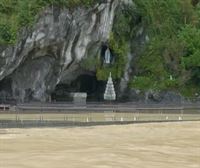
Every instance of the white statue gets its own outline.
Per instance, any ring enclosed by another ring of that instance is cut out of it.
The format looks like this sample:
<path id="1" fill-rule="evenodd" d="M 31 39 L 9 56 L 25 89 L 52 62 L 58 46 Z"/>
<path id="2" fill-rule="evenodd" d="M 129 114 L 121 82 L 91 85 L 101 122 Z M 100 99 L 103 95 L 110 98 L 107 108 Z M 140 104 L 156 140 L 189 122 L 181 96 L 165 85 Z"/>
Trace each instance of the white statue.
<path id="1" fill-rule="evenodd" d="M 109 64 L 111 63 L 111 53 L 109 48 L 107 48 L 105 54 L 104 63 Z"/>

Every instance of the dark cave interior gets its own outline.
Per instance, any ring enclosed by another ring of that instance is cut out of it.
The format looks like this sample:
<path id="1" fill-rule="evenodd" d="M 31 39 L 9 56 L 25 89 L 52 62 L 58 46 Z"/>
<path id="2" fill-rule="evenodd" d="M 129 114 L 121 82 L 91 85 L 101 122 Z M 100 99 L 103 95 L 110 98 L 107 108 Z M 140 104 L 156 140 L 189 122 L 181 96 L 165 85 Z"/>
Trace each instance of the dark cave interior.
<path id="1" fill-rule="evenodd" d="M 57 85 L 54 91 L 51 96 L 52 97 L 52 101 L 72 101 L 72 99 L 70 95 L 70 93 L 77 92 L 83 92 L 87 93 L 87 101 L 103 101 L 103 95 L 105 88 L 106 82 L 104 81 L 98 81 L 95 75 L 92 75 L 85 74 L 78 76 L 76 79 L 69 84 L 66 84 L 62 83 Z"/>
<path id="2" fill-rule="evenodd" d="M 1 81 L 0 82 L 0 103 L 5 103 L 9 101 L 9 103 L 12 99 L 12 80 L 10 78 L 6 78 Z"/>

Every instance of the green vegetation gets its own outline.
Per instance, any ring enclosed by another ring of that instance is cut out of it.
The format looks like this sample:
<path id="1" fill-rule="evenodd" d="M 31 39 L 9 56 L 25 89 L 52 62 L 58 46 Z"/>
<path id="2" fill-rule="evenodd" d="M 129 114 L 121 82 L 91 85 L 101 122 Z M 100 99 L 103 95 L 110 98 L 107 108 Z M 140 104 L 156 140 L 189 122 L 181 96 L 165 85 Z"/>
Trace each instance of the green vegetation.
<path id="1" fill-rule="evenodd" d="M 200 29 L 196 27 L 192 27 L 190 24 L 182 29 L 179 34 L 179 39 L 184 43 L 185 49 L 185 53 L 182 58 L 181 62 L 183 66 L 184 69 L 191 71 L 191 74 L 190 79 L 197 83 L 200 81 L 200 39 Z"/>
<path id="2" fill-rule="evenodd" d="M 94 55 L 89 55 L 89 56 L 81 61 L 80 66 L 80 67 L 84 69 L 84 70 L 93 71 L 100 65 L 100 59 L 97 57 L 92 56 Z"/>
<path id="3" fill-rule="evenodd" d="M 14 44 L 17 38 L 17 34 L 20 30 L 22 27 L 29 26 L 28 27 L 32 25 L 36 19 L 38 14 L 44 7 L 52 5 L 57 6 L 66 7 L 70 7 L 70 10 L 71 9 L 77 6 L 83 6 L 88 7 L 93 4 L 96 0 L 1 0 L 0 3 L 0 44 Z"/>
<path id="4" fill-rule="evenodd" d="M 187 96 L 191 96 L 200 91 L 200 27 L 200 5 L 193 6 L 190 0 L 142 0 L 134 0 L 137 7 L 137 11 L 142 18 L 141 23 L 145 28 L 150 40 L 141 54 L 139 55 L 135 64 L 137 71 L 130 83 L 130 87 L 137 88 L 143 90 L 153 89 L 154 90 L 163 90 L 167 89 L 178 90 Z M 188 91 L 188 86 L 193 87 L 192 91 Z"/>

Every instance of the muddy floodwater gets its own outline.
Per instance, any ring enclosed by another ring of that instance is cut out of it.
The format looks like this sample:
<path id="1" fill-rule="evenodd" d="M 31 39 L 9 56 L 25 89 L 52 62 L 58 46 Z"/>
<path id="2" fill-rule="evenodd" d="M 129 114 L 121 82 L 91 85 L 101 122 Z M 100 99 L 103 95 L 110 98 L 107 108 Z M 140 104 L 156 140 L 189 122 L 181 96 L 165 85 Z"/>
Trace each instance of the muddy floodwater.
<path id="1" fill-rule="evenodd" d="M 162 123 L 142 124 L 107 126 L 86 127 L 64 128 L 50 128 L 16 129 L 0 129 L 0 167 L 3 168 L 200 168 L 200 122 L 180 122 L 178 123 Z"/>

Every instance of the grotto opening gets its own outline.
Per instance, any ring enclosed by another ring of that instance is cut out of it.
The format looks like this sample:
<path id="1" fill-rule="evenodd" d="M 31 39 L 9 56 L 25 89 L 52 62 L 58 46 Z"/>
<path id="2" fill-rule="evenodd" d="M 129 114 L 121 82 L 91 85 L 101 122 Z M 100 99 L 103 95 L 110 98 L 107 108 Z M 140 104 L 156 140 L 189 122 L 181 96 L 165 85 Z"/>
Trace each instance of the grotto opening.
<path id="1" fill-rule="evenodd" d="M 56 86 L 54 91 L 51 95 L 52 102 L 53 101 L 72 101 L 72 94 L 76 92 L 88 93 L 87 94 L 87 101 L 103 101 L 103 95 L 105 88 L 106 82 L 104 81 L 98 81 L 95 75 L 87 74 L 80 74 L 76 79 L 69 83 L 61 83 L 57 85 Z"/>

